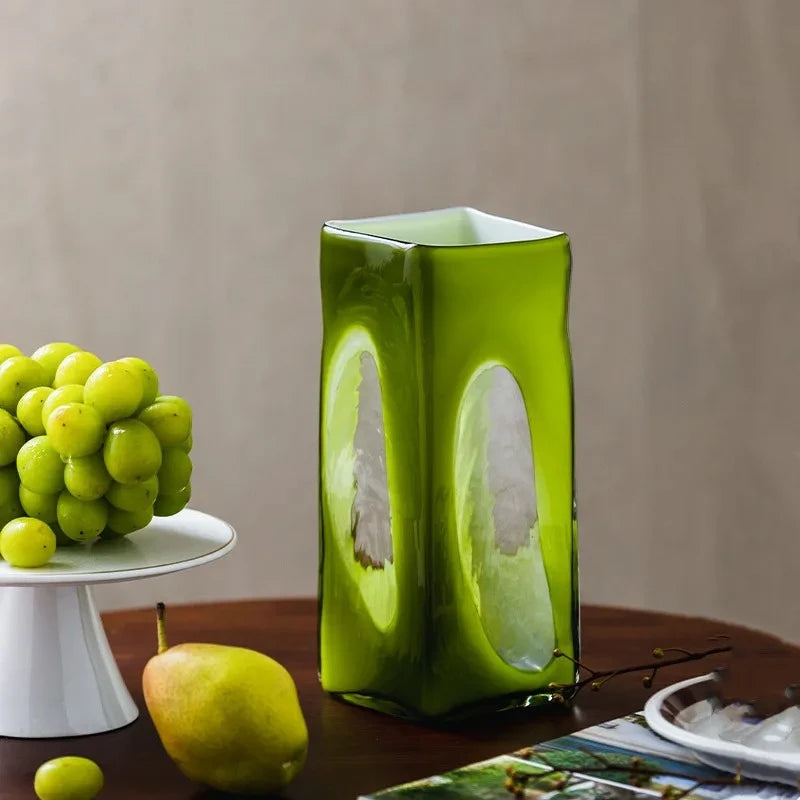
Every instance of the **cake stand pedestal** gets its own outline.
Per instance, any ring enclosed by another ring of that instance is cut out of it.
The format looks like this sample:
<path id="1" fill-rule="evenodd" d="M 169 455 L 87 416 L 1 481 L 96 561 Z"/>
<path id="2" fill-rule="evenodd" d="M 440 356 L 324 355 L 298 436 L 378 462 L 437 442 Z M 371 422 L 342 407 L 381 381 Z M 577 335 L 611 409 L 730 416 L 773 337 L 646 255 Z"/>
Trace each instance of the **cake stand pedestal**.
<path id="1" fill-rule="evenodd" d="M 186 509 L 171 518 L 157 518 L 146 528 L 118 541 L 97 541 L 89 545 L 58 549 L 52 561 L 40 569 L 16 569 L 0 560 L 0 737 L 42 738 L 87 735 L 114 730 L 135 721 L 139 713 L 124 683 L 110 648 L 91 594 L 92 584 L 128 581 L 171 573 L 206 564 L 227 554 L 236 544 L 236 533 L 230 525 L 202 512 Z"/>

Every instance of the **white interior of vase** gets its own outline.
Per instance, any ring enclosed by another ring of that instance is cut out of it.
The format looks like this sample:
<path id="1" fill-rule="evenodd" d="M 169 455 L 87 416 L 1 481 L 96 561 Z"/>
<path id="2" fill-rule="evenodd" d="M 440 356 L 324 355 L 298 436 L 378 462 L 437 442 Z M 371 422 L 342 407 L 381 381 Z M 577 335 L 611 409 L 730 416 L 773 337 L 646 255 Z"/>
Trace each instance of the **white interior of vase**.
<path id="1" fill-rule="evenodd" d="M 353 233 L 393 240 L 406 243 L 430 246 L 468 246 L 540 240 L 561 235 L 560 232 L 513 220 L 496 216 L 468 207 L 451 208 L 415 213 L 349 220 L 329 221 L 327 226 Z"/>

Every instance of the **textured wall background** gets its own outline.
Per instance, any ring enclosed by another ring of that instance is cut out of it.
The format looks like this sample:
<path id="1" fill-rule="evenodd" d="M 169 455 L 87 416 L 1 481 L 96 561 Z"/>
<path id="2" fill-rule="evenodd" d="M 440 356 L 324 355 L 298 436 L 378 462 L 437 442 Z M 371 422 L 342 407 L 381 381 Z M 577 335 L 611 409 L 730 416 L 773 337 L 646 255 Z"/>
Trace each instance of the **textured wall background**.
<path id="1" fill-rule="evenodd" d="M 194 504 L 233 521 L 242 535 L 238 551 L 215 566 L 165 579 L 104 588 L 97 593 L 102 606 L 240 596 L 313 593 L 316 579 L 316 430 L 319 311 L 317 280 L 318 226 L 324 219 L 466 204 L 571 232 L 575 261 L 572 326 L 577 388 L 579 510 L 584 599 L 738 619 L 800 640 L 795 591 L 800 551 L 800 403 L 800 158 L 800 5 L 793 0 L 706 0 L 513 2 L 344 0 L 332 12 L 313 0 L 32 1 L 0 0 L 0 339 L 31 349 L 49 339 L 73 339 L 109 358 L 133 353 L 152 358 L 170 390 L 190 397 L 196 409 Z"/>

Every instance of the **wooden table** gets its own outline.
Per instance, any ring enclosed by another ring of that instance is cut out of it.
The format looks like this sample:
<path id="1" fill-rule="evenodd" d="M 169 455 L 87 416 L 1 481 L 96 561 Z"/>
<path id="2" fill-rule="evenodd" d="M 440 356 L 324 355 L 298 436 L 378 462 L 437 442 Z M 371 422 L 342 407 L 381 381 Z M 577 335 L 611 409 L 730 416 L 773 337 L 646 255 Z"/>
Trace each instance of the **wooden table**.
<path id="1" fill-rule="evenodd" d="M 283 600 L 172 607 L 168 611 L 169 642 L 192 641 L 215 642 L 256 648 L 278 659 L 291 671 L 297 683 L 310 732 L 310 757 L 303 773 L 285 792 L 287 799 L 354 800 L 359 794 L 422 777 L 551 738 L 642 708 L 649 693 L 642 687 L 640 676 L 622 676 L 607 684 L 599 693 L 584 692 L 573 710 L 526 711 L 488 717 L 447 729 L 414 725 L 333 700 L 322 693 L 317 680 L 316 653 L 316 603 L 312 600 Z M 107 785 L 102 796 L 114 800 L 150 800 L 190 798 L 204 800 L 221 796 L 190 783 L 177 770 L 162 749 L 144 706 L 140 685 L 142 669 L 155 648 L 154 612 L 148 609 L 104 614 L 107 633 L 123 674 L 142 713 L 138 721 L 115 733 L 64 740 L 0 740 L 0 798 L 32 798 L 32 777 L 38 764 L 57 755 L 76 754 L 95 758 L 105 771 Z M 735 626 L 698 619 L 646 612 L 588 606 L 583 609 L 584 660 L 596 669 L 648 661 L 651 647 L 677 645 L 703 650 L 710 635 L 726 632 L 734 636 L 737 669 L 743 665 L 762 674 L 764 681 L 783 678 L 800 667 L 800 650 L 773 637 Z M 675 667 L 659 678 L 658 686 L 709 670 L 711 661 Z"/>

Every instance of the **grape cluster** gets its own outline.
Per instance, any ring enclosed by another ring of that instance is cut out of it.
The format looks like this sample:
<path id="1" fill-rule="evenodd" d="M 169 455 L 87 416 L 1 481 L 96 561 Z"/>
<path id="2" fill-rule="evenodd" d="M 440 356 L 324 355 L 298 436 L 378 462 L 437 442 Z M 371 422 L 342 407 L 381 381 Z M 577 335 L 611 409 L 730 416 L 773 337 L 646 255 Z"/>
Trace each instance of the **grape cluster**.
<path id="1" fill-rule="evenodd" d="M 132 357 L 104 363 L 97 356 L 68 343 L 45 344 L 28 357 L 11 344 L 0 344 L 0 556 L 14 566 L 29 567 L 45 565 L 58 547 L 94 540 L 119 538 L 145 527 L 155 515 L 167 517 L 180 511 L 190 499 L 192 410 L 180 396 L 160 395 L 158 375 L 146 361 Z"/>

